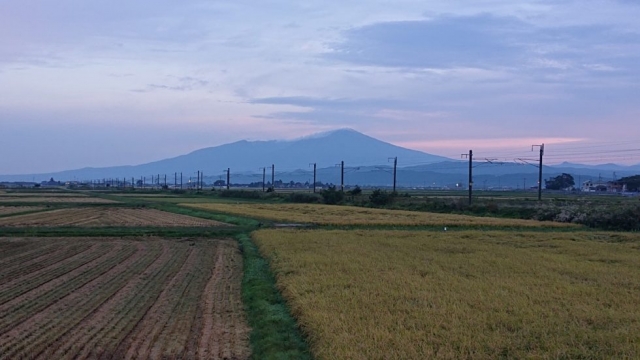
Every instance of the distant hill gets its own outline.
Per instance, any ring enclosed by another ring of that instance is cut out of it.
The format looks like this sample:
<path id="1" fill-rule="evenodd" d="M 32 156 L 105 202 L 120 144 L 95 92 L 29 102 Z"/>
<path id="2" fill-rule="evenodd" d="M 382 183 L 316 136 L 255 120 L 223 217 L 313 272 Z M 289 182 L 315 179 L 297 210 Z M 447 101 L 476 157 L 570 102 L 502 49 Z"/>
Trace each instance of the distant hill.
<path id="1" fill-rule="evenodd" d="M 429 187 L 464 188 L 468 179 L 468 163 L 397 146 L 381 141 L 351 129 L 339 129 L 293 140 L 251 141 L 245 140 L 214 147 L 206 148 L 172 158 L 140 165 L 99 168 L 90 168 L 43 174 L 11 175 L 0 175 L 0 181 L 46 181 L 52 178 L 62 181 L 74 180 L 128 179 L 145 177 L 147 184 L 151 183 L 151 176 L 161 175 L 162 181 L 166 173 L 168 182 L 173 184 L 173 174 L 182 172 L 185 184 L 191 177 L 195 179 L 197 170 L 205 173 L 205 182 L 209 184 L 218 179 L 224 179 L 224 169 L 231 168 L 231 182 L 243 184 L 262 181 L 262 167 L 266 167 L 267 181 L 271 179 L 271 164 L 275 164 L 276 180 L 300 182 L 311 182 L 313 178 L 311 163 L 317 163 L 317 180 L 326 183 L 340 184 L 340 170 L 337 164 L 345 161 L 345 185 L 380 186 L 392 186 L 392 164 L 388 158 L 398 157 L 397 184 L 402 187 Z M 537 184 L 538 169 L 535 164 L 489 163 L 477 161 L 473 170 L 476 189 L 491 188 L 529 188 Z M 590 165 L 564 163 L 557 165 L 543 166 L 544 180 L 562 173 L 572 174 L 577 184 L 587 180 L 611 180 L 615 174 L 616 178 L 640 174 L 640 165 L 626 166 L 614 164 Z"/>
<path id="2" fill-rule="evenodd" d="M 183 172 L 187 177 L 198 171 L 204 171 L 205 175 L 221 174 L 224 169 L 231 168 L 232 173 L 258 172 L 260 167 L 269 167 L 274 163 L 278 172 L 299 169 L 309 169 L 309 163 L 317 163 L 317 167 L 332 167 L 344 160 L 346 166 L 370 166 L 388 163 L 388 157 L 398 157 L 401 163 L 419 163 L 424 164 L 445 161 L 450 159 L 418 151 L 404 148 L 381 141 L 351 129 L 341 129 L 317 134 L 293 140 L 253 141 L 245 140 L 214 147 L 206 148 L 173 158 L 134 166 L 123 166 L 100 168 L 87 168 L 46 174 L 0 175 L 0 181 L 39 181 L 48 180 L 52 177 L 57 180 L 80 179 L 84 180 L 131 177 L 138 179 L 142 176 L 150 177 L 159 174 L 171 174 Z"/>

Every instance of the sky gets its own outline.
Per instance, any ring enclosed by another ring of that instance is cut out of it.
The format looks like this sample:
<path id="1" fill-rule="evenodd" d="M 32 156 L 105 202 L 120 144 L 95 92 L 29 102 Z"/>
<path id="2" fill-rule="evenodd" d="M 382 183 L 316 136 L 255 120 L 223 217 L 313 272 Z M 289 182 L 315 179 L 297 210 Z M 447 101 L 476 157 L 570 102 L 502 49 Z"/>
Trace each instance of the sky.
<path id="1" fill-rule="evenodd" d="M 509 157 L 516 152 L 530 152 L 531 145 L 544 143 L 551 162 L 615 163 L 640 164 L 640 2 L 633 0 L 450 1 L 406 0 L 382 1 L 290 1 L 108 0 L 0 0 L 0 174 L 42 173 L 69 169 L 145 163 L 239 140 L 291 139 L 344 126 L 397 145 L 456 158 L 470 149 L 487 158 Z"/>

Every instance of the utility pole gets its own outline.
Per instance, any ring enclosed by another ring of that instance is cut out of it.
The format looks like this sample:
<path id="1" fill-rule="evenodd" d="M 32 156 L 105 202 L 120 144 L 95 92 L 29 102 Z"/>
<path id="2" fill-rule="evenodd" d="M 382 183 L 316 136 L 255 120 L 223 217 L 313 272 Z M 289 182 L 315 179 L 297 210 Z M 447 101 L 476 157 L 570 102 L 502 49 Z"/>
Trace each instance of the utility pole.
<path id="1" fill-rule="evenodd" d="M 200 189 L 200 171 L 197 171 L 197 177 L 196 186 L 196 190 L 199 191 Z"/>
<path id="2" fill-rule="evenodd" d="M 538 198 L 539 202 L 541 200 L 542 184 L 542 180 L 543 162 L 544 148 L 544 144 L 540 144 L 542 145 L 532 145 L 532 152 L 534 148 L 535 147 L 539 147 L 539 163 L 538 190 Z"/>
<path id="3" fill-rule="evenodd" d="M 461 158 L 466 158 L 465 157 L 469 159 L 469 175 L 468 196 L 468 201 L 470 206 L 472 203 L 473 182 L 472 171 L 473 153 L 470 149 L 468 154 L 461 154 Z"/>
<path id="4" fill-rule="evenodd" d="M 309 164 L 310 166 L 313 165 L 313 183 L 312 185 L 313 189 L 313 193 L 316 193 L 316 177 L 317 171 L 316 173 L 317 165 L 316 163 L 312 163 L 314 164 Z"/>
<path id="5" fill-rule="evenodd" d="M 275 191 L 275 166 L 276 165 L 272 164 L 272 180 L 271 182 L 274 193 Z"/>
<path id="6" fill-rule="evenodd" d="M 183 189 L 183 174 L 181 171 L 181 175 L 180 177 L 181 181 L 180 185 L 180 189 Z"/>
<path id="7" fill-rule="evenodd" d="M 174 175 L 174 189 L 177 189 L 177 172 L 175 172 Z"/>
<path id="8" fill-rule="evenodd" d="M 261 167 L 263 168 L 259 168 L 263 170 L 262 185 L 262 191 L 265 192 L 265 188 L 266 172 L 266 167 Z"/>
<path id="9" fill-rule="evenodd" d="M 393 159 L 394 160 L 393 177 L 393 191 L 395 194 L 396 190 L 396 184 L 397 166 L 397 157 L 393 157 L 395 158 L 389 158 L 389 160 Z"/>
<path id="10" fill-rule="evenodd" d="M 167 185 L 167 176 L 165 173 L 164 178 L 164 186 L 166 189 Z"/>
<path id="11" fill-rule="evenodd" d="M 231 189 L 230 188 L 230 169 L 229 167 L 226 171 L 227 175 L 227 180 L 226 182 L 227 190 Z"/>
<path id="12" fill-rule="evenodd" d="M 201 175 L 201 190 L 205 189 L 204 188 L 204 173 L 202 170 Z"/>

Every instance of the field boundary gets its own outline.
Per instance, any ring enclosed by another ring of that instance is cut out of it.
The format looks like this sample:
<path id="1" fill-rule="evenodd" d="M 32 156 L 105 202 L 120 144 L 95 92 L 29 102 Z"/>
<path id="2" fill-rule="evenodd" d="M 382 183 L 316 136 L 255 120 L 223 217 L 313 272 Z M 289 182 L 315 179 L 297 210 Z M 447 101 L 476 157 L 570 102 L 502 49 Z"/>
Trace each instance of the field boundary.
<path id="1" fill-rule="evenodd" d="M 268 261 L 262 256 L 249 234 L 240 234 L 236 238 L 239 243 L 243 258 L 243 270 L 242 295 L 249 324 L 251 328 L 250 342 L 252 350 L 252 359 L 277 358 L 286 358 L 306 360 L 313 360 L 309 348 L 308 341 L 302 332 L 296 319 L 292 316 L 287 303 L 276 285 L 276 281 Z"/>

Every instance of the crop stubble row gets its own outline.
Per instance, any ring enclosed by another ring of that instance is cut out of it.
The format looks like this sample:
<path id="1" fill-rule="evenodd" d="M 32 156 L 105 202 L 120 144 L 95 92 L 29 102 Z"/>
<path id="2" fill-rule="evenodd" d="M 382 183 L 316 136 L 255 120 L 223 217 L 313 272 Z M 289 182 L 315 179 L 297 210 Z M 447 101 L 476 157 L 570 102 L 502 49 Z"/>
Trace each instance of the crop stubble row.
<path id="1" fill-rule="evenodd" d="M 54 203 L 58 204 L 69 203 L 98 204 L 113 204 L 118 203 L 117 201 L 95 197 L 69 196 L 0 196 L 0 203 Z"/>
<path id="2" fill-rule="evenodd" d="M 248 358 L 248 331 L 240 298 L 241 258 L 235 242 L 228 240 L 205 240 L 173 241 L 154 238 L 142 240 L 93 238 L 92 239 L 64 239 L 1 239 L 0 246 L 10 242 L 23 242 L 27 251 L 33 254 L 31 266 L 38 260 L 45 262 L 41 267 L 25 266 L 23 274 L 16 274 L 15 264 L 6 271 L 13 275 L 13 280 L 0 285 L 0 360 L 27 356 L 31 358 L 185 358 Z M 47 260 L 46 255 L 38 254 L 38 250 L 49 249 L 52 242 L 59 248 L 72 248 L 74 244 L 86 245 L 69 251 L 54 248 L 50 256 L 61 261 Z M 0 254 L 0 263 L 18 261 L 21 257 L 15 254 L 6 258 Z"/>
<path id="3" fill-rule="evenodd" d="M 0 227 L 51 227 L 60 226 L 93 227 L 119 226 L 132 227 L 140 226 L 183 227 L 203 227 L 226 226 L 231 225 L 211 220 L 204 219 L 152 209 L 138 208 L 75 208 L 61 209 L 31 214 L 14 216 L 0 219 Z"/>
<path id="4" fill-rule="evenodd" d="M 31 206 L 0 206 L 0 215 L 7 215 L 20 213 L 25 212 L 34 211 L 43 209 L 43 207 Z"/>

